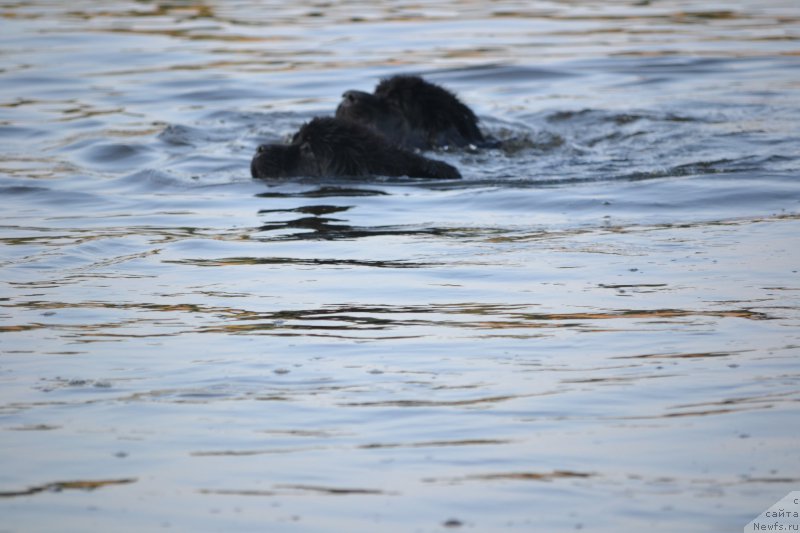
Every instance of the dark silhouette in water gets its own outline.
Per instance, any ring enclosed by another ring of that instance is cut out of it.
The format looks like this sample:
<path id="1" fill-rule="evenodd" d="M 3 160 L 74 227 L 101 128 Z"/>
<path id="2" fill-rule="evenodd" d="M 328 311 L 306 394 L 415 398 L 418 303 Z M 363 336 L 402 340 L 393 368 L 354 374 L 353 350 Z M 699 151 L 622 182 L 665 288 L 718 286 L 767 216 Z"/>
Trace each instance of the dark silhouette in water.
<path id="1" fill-rule="evenodd" d="M 315 118 L 302 126 L 292 139 L 291 144 L 272 144 L 259 146 L 251 162 L 251 173 L 253 177 L 262 179 L 286 177 L 361 176 L 371 175 L 400 176 L 439 179 L 458 179 L 462 177 L 456 168 L 446 163 L 430 159 L 396 146 L 366 126 L 352 121 L 339 118 Z"/>
<path id="2" fill-rule="evenodd" d="M 486 140 L 478 127 L 478 119 L 472 110 L 464 104 L 450 91 L 416 76 L 398 75 L 381 81 L 372 93 L 353 90 L 346 91 L 336 111 L 336 116 L 361 122 L 386 136 L 389 140 L 401 146 L 423 149 L 450 146 L 487 145 Z"/>

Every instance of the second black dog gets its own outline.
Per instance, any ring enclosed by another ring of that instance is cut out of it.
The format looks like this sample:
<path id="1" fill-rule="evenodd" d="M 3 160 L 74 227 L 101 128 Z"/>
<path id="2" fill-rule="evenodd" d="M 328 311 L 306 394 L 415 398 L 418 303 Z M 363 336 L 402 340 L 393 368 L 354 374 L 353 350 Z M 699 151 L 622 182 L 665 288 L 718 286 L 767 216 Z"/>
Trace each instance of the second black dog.
<path id="1" fill-rule="evenodd" d="M 336 111 L 336 116 L 361 122 L 379 132 L 396 144 L 410 148 L 428 149 L 449 146 L 484 145 L 486 140 L 478 127 L 478 119 L 472 110 L 464 104 L 451 92 L 419 77 L 399 75 L 381 81 L 372 93 L 353 90 L 346 91 Z"/>

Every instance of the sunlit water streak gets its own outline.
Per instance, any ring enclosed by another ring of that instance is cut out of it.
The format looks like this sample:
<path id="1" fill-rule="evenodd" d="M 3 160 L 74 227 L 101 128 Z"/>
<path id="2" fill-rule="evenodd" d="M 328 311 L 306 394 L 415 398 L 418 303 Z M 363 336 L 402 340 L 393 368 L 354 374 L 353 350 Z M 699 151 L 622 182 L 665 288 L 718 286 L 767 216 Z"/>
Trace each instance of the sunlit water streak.
<path id="1" fill-rule="evenodd" d="M 420 3 L 124 2 L 37 2 L 0 5 L 0 229 L 2 281 L 0 296 L 0 530 L 72 530 L 435 531 L 461 529 L 479 531 L 735 531 L 799 484 L 797 419 L 800 339 L 800 129 L 800 18 L 794 1 L 740 2 L 701 6 L 693 2 L 446 2 Z M 381 76 L 414 72 L 453 89 L 478 112 L 484 131 L 504 141 L 500 149 L 431 152 L 461 169 L 464 181 L 445 183 L 398 179 L 253 182 L 247 164 L 259 142 L 281 142 L 312 116 L 330 114 L 345 89 L 369 90 Z"/>

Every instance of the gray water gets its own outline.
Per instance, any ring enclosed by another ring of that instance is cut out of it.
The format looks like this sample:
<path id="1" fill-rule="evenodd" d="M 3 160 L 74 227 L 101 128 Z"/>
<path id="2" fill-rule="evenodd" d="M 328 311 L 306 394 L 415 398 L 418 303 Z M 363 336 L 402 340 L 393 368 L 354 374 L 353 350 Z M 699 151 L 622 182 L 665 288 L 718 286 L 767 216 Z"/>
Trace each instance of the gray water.
<path id="1" fill-rule="evenodd" d="M 737 531 L 800 483 L 800 368 L 800 13 L 796 1 L 462 2 L 74 2 L 0 2 L 0 282 L 0 531 L 515 531 Z M 332 113 L 344 89 L 370 90 L 380 78 L 397 73 L 418 73 L 453 90 L 479 114 L 484 131 L 505 141 L 502 149 L 430 152 L 461 169 L 461 183 L 401 179 L 253 181 L 248 163 L 258 143 L 283 141 L 308 118 Z"/>

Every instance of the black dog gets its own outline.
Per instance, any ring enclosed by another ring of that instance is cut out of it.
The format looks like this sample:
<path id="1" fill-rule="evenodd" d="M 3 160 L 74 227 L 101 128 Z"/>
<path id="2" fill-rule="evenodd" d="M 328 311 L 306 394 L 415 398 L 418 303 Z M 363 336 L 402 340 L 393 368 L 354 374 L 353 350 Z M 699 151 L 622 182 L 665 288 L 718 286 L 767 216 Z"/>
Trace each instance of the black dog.
<path id="1" fill-rule="evenodd" d="M 446 163 L 426 158 L 396 146 L 377 133 L 362 124 L 339 118 L 315 118 L 300 128 L 288 145 L 275 144 L 259 146 L 251 164 L 251 173 L 254 178 L 272 178 L 302 176 L 316 177 L 331 176 L 361 176 L 370 175 L 403 176 L 438 179 L 460 179 L 461 175 L 457 169 Z"/>
<path id="2" fill-rule="evenodd" d="M 415 76 L 395 76 L 379 82 L 372 94 L 353 90 L 345 92 L 336 112 L 337 117 L 358 121 L 381 133 L 397 145 L 411 148 L 426 149 L 449 146 L 486 145 L 486 140 L 478 127 L 478 120 L 474 112 L 448 90 Z"/>

